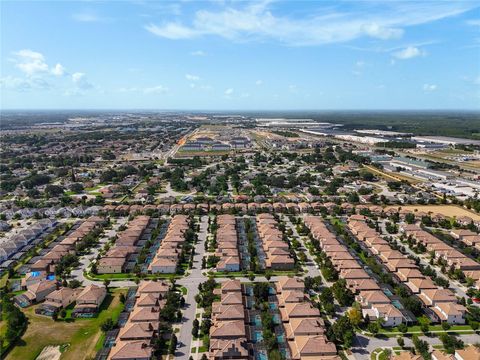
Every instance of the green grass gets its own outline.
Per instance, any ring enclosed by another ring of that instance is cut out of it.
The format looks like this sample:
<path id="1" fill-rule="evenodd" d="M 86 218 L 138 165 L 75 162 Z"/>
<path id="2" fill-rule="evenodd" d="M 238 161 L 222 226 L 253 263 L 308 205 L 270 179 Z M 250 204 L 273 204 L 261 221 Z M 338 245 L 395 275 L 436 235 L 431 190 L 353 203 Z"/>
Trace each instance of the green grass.
<path id="1" fill-rule="evenodd" d="M 62 354 L 62 360 L 73 360 L 94 357 L 97 350 L 103 342 L 101 341 L 102 333 L 100 329 L 101 324 L 110 317 L 116 321 L 123 308 L 123 304 L 119 300 L 119 294 L 126 290 L 114 289 L 107 297 L 102 305 L 99 315 L 95 318 L 81 319 L 71 319 L 68 321 L 53 321 L 51 318 L 35 314 L 36 305 L 24 310 L 29 320 L 28 328 L 20 341 L 10 352 L 6 357 L 6 360 L 14 360 L 18 359 L 27 360 L 33 360 L 38 356 L 45 346 L 58 346 L 63 345 L 64 350 Z"/>
<path id="2" fill-rule="evenodd" d="M 203 345 L 199 347 L 198 350 L 199 353 L 203 353 L 208 351 L 208 348 L 205 346 Z"/>
<path id="3" fill-rule="evenodd" d="M 102 274 L 95 275 L 91 273 L 85 273 L 85 277 L 91 280 L 109 280 L 113 281 L 122 280 L 132 280 L 139 279 L 139 280 L 146 279 L 162 279 L 181 278 L 181 276 L 174 274 L 152 274 L 146 275 L 141 278 L 137 277 L 135 274 L 127 273 Z"/>

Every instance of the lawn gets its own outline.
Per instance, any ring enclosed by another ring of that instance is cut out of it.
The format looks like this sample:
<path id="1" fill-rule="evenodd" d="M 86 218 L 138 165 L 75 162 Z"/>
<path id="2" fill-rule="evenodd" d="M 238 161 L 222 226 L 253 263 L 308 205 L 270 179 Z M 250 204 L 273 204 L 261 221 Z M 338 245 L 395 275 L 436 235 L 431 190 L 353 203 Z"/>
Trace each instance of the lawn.
<path id="1" fill-rule="evenodd" d="M 97 344 L 101 336 L 100 326 L 106 319 L 110 318 L 117 319 L 123 307 L 119 300 L 119 294 L 126 290 L 115 289 L 105 300 L 100 313 L 98 317 L 89 319 L 76 319 L 73 321 L 59 321 L 55 322 L 51 318 L 35 314 L 35 306 L 26 309 L 25 312 L 29 320 L 28 328 L 20 341 L 10 352 L 5 360 L 34 360 L 46 345 L 68 345 L 62 355 L 62 360 L 67 359 L 76 360 L 90 358 L 94 358 L 98 348 Z"/>

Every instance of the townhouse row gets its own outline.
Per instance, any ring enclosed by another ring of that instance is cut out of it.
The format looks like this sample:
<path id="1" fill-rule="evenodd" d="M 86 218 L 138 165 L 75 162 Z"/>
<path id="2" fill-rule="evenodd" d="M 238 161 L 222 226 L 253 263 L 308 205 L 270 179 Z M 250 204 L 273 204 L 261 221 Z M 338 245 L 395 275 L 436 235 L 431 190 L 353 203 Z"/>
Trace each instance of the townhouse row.
<path id="1" fill-rule="evenodd" d="M 405 224 L 400 226 L 400 230 L 417 241 L 417 243 L 423 244 L 428 252 L 433 252 L 436 260 L 443 260 L 448 266 L 462 271 L 465 276 L 474 280 L 478 289 L 480 289 L 480 264 L 462 253 L 421 228 L 417 225 L 413 224 Z M 465 241 L 475 241 L 476 237 L 475 235 L 470 235 L 473 233 L 463 230 L 452 230 L 451 235 L 458 239 L 465 239 Z"/>
<path id="2" fill-rule="evenodd" d="M 168 273 L 172 274 L 176 272 L 178 264 L 180 262 L 183 250 L 183 246 L 186 240 L 185 238 L 185 234 L 190 225 L 188 216 L 184 215 L 176 215 L 171 219 L 165 236 L 162 240 L 160 245 L 153 259 L 149 265 L 148 268 L 149 273 Z"/>
<path id="3" fill-rule="evenodd" d="M 128 309 L 128 318 L 120 329 L 108 354 L 108 360 L 149 360 L 153 358 L 155 341 L 158 339 L 161 320 L 160 316 L 160 312 L 166 303 L 166 296 L 170 289 L 168 283 L 161 281 L 141 281 L 136 292 L 133 307 Z"/>
<path id="4" fill-rule="evenodd" d="M 310 230 L 312 235 L 319 243 L 322 250 L 330 260 L 339 274 L 339 278 L 345 279 L 347 286 L 355 295 L 356 300 L 361 304 L 363 316 L 369 316 L 370 319 L 383 319 L 382 325 L 386 327 L 397 326 L 406 321 L 405 317 L 386 295 L 377 282 L 370 274 L 366 272 L 355 258 L 350 253 L 347 247 L 339 242 L 335 235 L 330 232 L 320 217 L 310 216 L 305 218 L 305 224 Z"/>
<path id="5" fill-rule="evenodd" d="M 426 278 L 420 271 L 416 263 L 397 250 L 393 250 L 388 242 L 379 236 L 379 234 L 366 223 L 364 217 L 356 215 L 349 218 L 348 227 L 351 232 L 362 244 L 366 248 L 379 259 L 382 264 L 396 278 L 399 283 L 403 283 L 411 292 L 419 298 L 425 307 L 429 309 L 435 314 L 439 321 L 444 321 L 450 324 L 464 324 L 466 308 L 458 303 L 453 291 L 437 286 L 430 278 Z M 406 228 L 412 228 L 410 225 Z"/>
<path id="6" fill-rule="evenodd" d="M 76 246 L 83 238 L 97 229 L 101 228 L 105 221 L 103 217 L 92 216 L 82 223 L 79 227 L 72 231 L 62 240 L 58 243 L 54 243 L 55 245 L 51 248 L 49 248 L 48 252 L 30 266 L 30 272 L 45 272 L 50 274 L 55 272 L 55 267 L 65 255 L 76 253 Z"/>
<path id="7" fill-rule="evenodd" d="M 217 230 L 215 235 L 215 239 L 217 244 L 217 248 L 214 255 L 220 259 L 216 266 L 217 271 L 225 272 L 240 271 L 240 259 L 238 247 L 238 237 L 236 223 L 236 219 L 234 215 L 224 214 L 216 217 Z"/>
<path id="8" fill-rule="evenodd" d="M 220 301 L 216 301 L 212 303 L 212 311 L 211 315 L 212 325 L 209 332 L 210 338 L 209 355 L 209 359 L 213 360 L 230 359 L 253 359 L 251 355 L 253 351 L 251 344 L 248 339 L 247 320 L 244 297 L 244 290 L 241 284 L 240 280 L 229 280 L 221 284 L 220 288 L 214 290 L 214 293 L 220 297 Z"/>
<path id="9" fill-rule="evenodd" d="M 41 240 L 41 235 L 48 233 L 54 230 L 54 229 L 58 223 L 56 220 L 46 219 L 37 222 L 21 230 L 17 233 L 5 238 L 0 238 L 0 264 L 9 259 L 17 260 L 27 251 L 35 245 Z"/>
<path id="10" fill-rule="evenodd" d="M 138 254 L 139 250 L 137 245 L 150 221 L 150 216 L 138 216 L 130 221 L 126 229 L 122 231 L 118 232 L 116 241 L 112 247 L 107 252 L 97 263 L 97 273 L 102 274 L 120 273 L 125 272 L 130 259 L 135 257 Z"/>
<path id="11" fill-rule="evenodd" d="M 292 270 L 295 266 L 295 261 L 290 252 L 289 245 L 283 238 L 283 233 L 278 227 L 278 222 L 271 213 L 264 213 L 256 216 L 256 224 L 259 237 L 262 242 L 262 246 L 265 254 L 265 265 L 267 269 L 278 270 Z"/>
<path id="12" fill-rule="evenodd" d="M 275 291 L 281 320 L 290 354 L 292 360 L 314 359 L 323 360 L 336 360 L 341 358 L 337 354 L 337 350 L 335 344 L 327 339 L 325 325 L 318 309 L 309 302 L 305 290 L 303 280 L 298 278 L 280 277 L 275 284 Z"/>
<path id="13" fill-rule="evenodd" d="M 480 234 L 477 233 L 467 229 L 455 229 L 450 231 L 450 235 L 464 244 L 464 245 L 469 246 L 475 247 L 476 249 L 480 251 Z"/>

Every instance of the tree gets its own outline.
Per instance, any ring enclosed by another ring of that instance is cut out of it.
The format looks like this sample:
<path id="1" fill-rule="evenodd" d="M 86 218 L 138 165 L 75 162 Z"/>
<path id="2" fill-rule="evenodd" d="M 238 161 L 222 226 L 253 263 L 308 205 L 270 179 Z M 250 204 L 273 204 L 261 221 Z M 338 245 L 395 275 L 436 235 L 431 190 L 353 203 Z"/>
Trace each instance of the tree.
<path id="1" fill-rule="evenodd" d="M 379 326 L 377 322 L 372 322 L 368 324 L 367 329 L 369 332 L 375 335 L 376 334 L 379 332 Z"/>
<path id="2" fill-rule="evenodd" d="M 107 291 L 108 292 L 110 281 L 109 279 L 105 279 L 103 282 L 104 285 Z"/>
<path id="3" fill-rule="evenodd" d="M 169 354 L 174 356 L 177 345 L 177 341 L 178 342 L 177 338 L 175 334 L 172 334 L 169 346 Z"/>
<path id="4" fill-rule="evenodd" d="M 462 340 L 456 338 L 455 336 L 447 334 L 446 335 L 445 333 L 440 335 L 440 339 L 444 347 L 445 351 L 449 354 L 454 354 L 456 349 L 463 348 L 464 344 Z"/>
<path id="5" fill-rule="evenodd" d="M 193 337 L 198 337 L 199 326 L 199 322 L 198 319 L 194 319 L 192 329 L 192 333 Z"/>
<path id="6" fill-rule="evenodd" d="M 83 192 L 84 188 L 83 184 L 79 183 L 74 183 L 70 185 L 70 190 L 75 193 L 78 194 L 82 192 Z"/>
<path id="7" fill-rule="evenodd" d="M 63 194 L 64 192 L 64 191 L 63 187 L 56 185 L 50 185 L 50 184 L 45 187 L 45 192 L 48 197 L 58 197 L 58 196 Z"/>
<path id="8" fill-rule="evenodd" d="M 451 326 L 450 325 L 448 322 L 444 321 L 443 323 L 442 321 L 441 327 L 442 325 L 442 329 L 446 331 L 450 329 Z"/>
<path id="9" fill-rule="evenodd" d="M 402 348 L 405 346 L 405 342 L 403 338 L 404 337 L 398 337 L 397 340 L 398 345 Z"/>
<path id="10" fill-rule="evenodd" d="M 401 324 L 397 326 L 398 330 L 403 333 L 406 333 L 408 331 L 408 327 L 405 323 L 401 323 Z"/>
<path id="11" fill-rule="evenodd" d="M 355 297 L 354 296 L 353 292 L 349 289 L 347 287 L 345 279 L 340 279 L 332 285 L 332 291 L 334 295 L 336 300 L 339 302 L 340 306 L 351 306 L 353 303 Z"/>
<path id="12" fill-rule="evenodd" d="M 103 322 L 101 326 L 101 330 L 104 332 L 107 332 L 111 330 L 115 327 L 115 325 L 112 319 L 110 317 Z"/>
<path id="13" fill-rule="evenodd" d="M 354 327 L 358 327 L 360 323 L 361 323 L 363 319 L 361 310 L 358 309 L 358 307 L 352 307 L 347 313 L 348 319 L 349 317 L 350 322 Z"/>
<path id="14" fill-rule="evenodd" d="M 418 318 L 418 322 L 420 325 L 421 331 L 424 333 L 428 333 L 429 329 L 430 321 L 426 316 L 421 316 L 423 317 Z"/>

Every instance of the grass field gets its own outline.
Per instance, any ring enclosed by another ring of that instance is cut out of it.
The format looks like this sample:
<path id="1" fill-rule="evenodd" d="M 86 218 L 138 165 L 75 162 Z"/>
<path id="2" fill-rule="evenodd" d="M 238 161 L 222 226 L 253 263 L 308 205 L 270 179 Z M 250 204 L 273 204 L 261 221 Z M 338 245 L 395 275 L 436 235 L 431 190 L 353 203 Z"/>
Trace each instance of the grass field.
<path id="1" fill-rule="evenodd" d="M 123 307 L 119 300 L 120 293 L 125 290 L 116 289 L 104 300 L 103 308 L 98 317 L 90 319 L 77 319 L 71 322 L 63 321 L 54 322 L 51 318 L 35 314 L 36 305 L 25 310 L 25 312 L 29 320 L 28 328 L 20 341 L 10 352 L 7 356 L 5 360 L 34 360 L 40 353 L 45 346 L 52 345 L 66 345 L 61 357 L 62 360 L 77 360 L 94 358 L 96 353 L 96 345 L 101 336 L 100 326 L 106 319 L 110 318 L 117 319 Z"/>
<path id="2" fill-rule="evenodd" d="M 406 209 L 413 211 L 417 210 L 419 211 L 437 213 L 442 214 L 448 217 L 456 217 L 467 216 L 475 220 L 480 220 L 480 215 L 458 206 L 452 205 L 409 205 L 407 206 L 401 206 L 401 208 Z M 398 206 L 390 206 L 385 209 L 398 208 Z"/>

